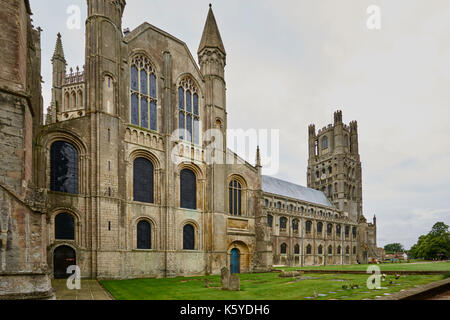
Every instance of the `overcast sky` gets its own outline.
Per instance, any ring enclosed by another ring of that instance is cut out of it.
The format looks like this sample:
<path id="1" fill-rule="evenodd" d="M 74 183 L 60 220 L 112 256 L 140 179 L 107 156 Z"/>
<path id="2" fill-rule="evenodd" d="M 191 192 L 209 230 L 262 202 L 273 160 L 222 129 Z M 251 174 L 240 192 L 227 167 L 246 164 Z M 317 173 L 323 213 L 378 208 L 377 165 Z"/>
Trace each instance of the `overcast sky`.
<path id="1" fill-rule="evenodd" d="M 276 177 L 306 186 L 308 125 L 313 122 L 318 129 L 332 122 L 334 110 L 343 110 L 344 123 L 358 120 L 360 151 L 363 168 L 363 202 L 365 216 L 370 220 L 376 213 L 378 224 L 378 246 L 397 241 L 409 248 L 438 221 L 450 222 L 450 46 L 450 2 L 446 0 L 339 0 L 297 0 L 293 1 L 231 0 L 223 1 L 127 0 L 123 26 L 132 29 L 146 21 L 185 41 L 195 58 L 208 9 L 211 1 L 228 56 L 226 69 L 228 122 L 229 128 L 256 129 L 280 129 L 280 170 Z M 84 0 L 57 1 L 31 0 L 35 26 L 42 26 L 42 49 L 45 107 L 49 105 L 51 94 L 51 58 L 54 48 L 57 32 L 61 32 L 68 67 L 84 64 L 84 21 L 87 13 Z M 370 5 L 377 5 L 381 10 L 381 30 L 369 30 L 366 25 L 369 15 L 366 11 Z M 69 30 L 67 8 L 76 4 L 81 10 L 81 29 Z"/>

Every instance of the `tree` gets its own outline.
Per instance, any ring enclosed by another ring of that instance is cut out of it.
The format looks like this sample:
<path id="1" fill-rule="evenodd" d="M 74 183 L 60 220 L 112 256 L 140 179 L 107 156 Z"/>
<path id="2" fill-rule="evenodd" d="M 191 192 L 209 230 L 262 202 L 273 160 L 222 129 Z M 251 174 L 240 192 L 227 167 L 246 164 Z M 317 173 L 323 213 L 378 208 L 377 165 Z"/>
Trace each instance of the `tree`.
<path id="1" fill-rule="evenodd" d="M 391 243 L 393 244 L 389 244 L 385 245 L 384 250 L 387 252 L 404 252 L 404 248 L 402 244 L 398 243 Z"/>
<path id="2" fill-rule="evenodd" d="M 418 242 L 414 245 L 413 245 L 409 251 L 409 256 L 412 258 L 423 258 L 428 260 L 437 259 L 445 259 L 450 257 L 450 234 L 448 230 L 449 226 L 442 222 L 438 222 L 433 226 L 431 231 L 426 235 L 420 236 Z"/>

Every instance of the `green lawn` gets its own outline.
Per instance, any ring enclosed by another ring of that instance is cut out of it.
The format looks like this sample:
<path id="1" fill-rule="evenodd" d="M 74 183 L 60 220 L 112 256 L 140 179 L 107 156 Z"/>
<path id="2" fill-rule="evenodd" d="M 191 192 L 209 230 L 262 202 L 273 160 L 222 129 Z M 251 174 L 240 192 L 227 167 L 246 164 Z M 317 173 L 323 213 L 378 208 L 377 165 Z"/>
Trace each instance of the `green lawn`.
<path id="1" fill-rule="evenodd" d="M 109 281 L 101 281 L 102 285 L 118 300 L 304 300 L 314 296 L 314 292 L 320 295 L 324 294 L 327 296 L 319 296 L 317 300 L 337 299 L 348 300 L 358 300 L 382 296 L 386 293 L 391 293 L 443 279 L 441 275 L 412 276 L 402 277 L 390 286 L 389 281 L 395 278 L 389 275 L 386 282 L 382 282 L 382 290 L 370 290 L 366 288 L 367 275 L 341 275 L 307 274 L 302 277 L 311 277 L 315 279 L 301 280 L 294 278 L 280 278 L 278 273 L 266 273 L 264 274 L 246 274 L 240 275 L 241 283 L 241 292 L 221 291 L 220 286 L 220 276 L 196 277 L 188 278 L 154 279 L 121 280 Z M 355 284 L 359 285 L 359 289 L 353 289 L 343 290 L 343 285 L 349 286 Z M 205 287 L 205 279 L 210 280 L 210 288 Z"/>
<path id="2" fill-rule="evenodd" d="M 382 271 L 446 271 L 450 271 L 450 262 L 440 262 L 432 263 L 422 262 L 420 263 L 386 263 L 378 265 Z M 368 265 L 330 265 L 326 266 L 319 266 L 297 267 L 280 267 L 275 269 L 280 269 L 288 271 L 291 270 L 342 270 L 363 271 L 367 270 Z"/>

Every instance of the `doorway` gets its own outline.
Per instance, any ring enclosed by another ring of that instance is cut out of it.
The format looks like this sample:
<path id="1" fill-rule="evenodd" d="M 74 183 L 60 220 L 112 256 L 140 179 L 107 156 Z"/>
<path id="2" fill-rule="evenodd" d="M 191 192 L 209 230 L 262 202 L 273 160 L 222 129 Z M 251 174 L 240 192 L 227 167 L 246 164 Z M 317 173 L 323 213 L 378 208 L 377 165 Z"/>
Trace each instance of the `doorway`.
<path id="1" fill-rule="evenodd" d="M 230 270 L 231 274 L 239 274 L 240 272 L 240 251 L 236 248 L 235 248 L 231 250 L 230 265 Z"/>
<path id="2" fill-rule="evenodd" d="M 64 279 L 68 278 L 71 274 L 67 274 L 67 268 L 72 265 L 76 265 L 76 254 L 74 249 L 68 246 L 58 246 L 54 251 L 53 257 L 54 277 L 56 279 Z"/>

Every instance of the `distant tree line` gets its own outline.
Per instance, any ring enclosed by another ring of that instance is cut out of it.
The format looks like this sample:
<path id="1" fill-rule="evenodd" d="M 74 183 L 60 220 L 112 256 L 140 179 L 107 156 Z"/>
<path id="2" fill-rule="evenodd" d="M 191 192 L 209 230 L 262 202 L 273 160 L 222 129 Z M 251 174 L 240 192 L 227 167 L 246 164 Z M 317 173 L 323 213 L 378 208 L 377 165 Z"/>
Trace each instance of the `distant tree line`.
<path id="1" fill-rule="evenodd" d="M 399 243 L 391 243 L 393 244 L 388 244 L 384 246 L 384 251 L 385 249 L 386 253 L 395 253 L 393 252 L 401 253 L 405 251 L 403 245 Z"/>
<path id="2" fill-rule="evenodd" d="M 412 246 L 408 253 L 408 257 L 411 259 L 441 260 L 450 258 L 450 239 L 449 226 L 442 222 L 437 222 L 432 228 L 432 230 L 426 235 L 420 236 L 418 242 Z"/>

